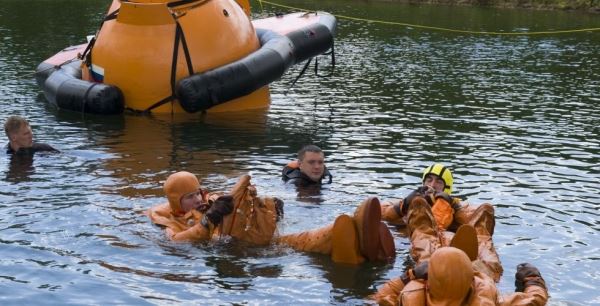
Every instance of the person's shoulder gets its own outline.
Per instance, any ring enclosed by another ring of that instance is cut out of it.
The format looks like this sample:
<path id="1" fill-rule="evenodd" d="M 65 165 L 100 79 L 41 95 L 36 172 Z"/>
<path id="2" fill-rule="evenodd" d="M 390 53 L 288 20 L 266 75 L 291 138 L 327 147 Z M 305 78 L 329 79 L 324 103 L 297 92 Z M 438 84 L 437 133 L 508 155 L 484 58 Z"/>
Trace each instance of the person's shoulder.
<path id="1" fill-rule="evenodd" d="M 4 148 L 6 152 L 6 154 L 12 154 L 16 152 L 11 148 L 10 143 L 8 143 L 4 146 L 6 147 Z"/>
<path id="2" fill-rule="evenodd" d="M 151 221 L 155 224 L 168 227 L 173 224 L 174 220 L 171 220 L 171 211 L 172 211 L 168 202 L 162 203 L 151 207 L 143 213 L 148 216 Z"/>
<path id="3" fill-rule="evenodd" d="M 300 170 L 296 169 L 284 169 L 284 170 L 282 173 L 282 179 L 287 182 L 290 181 L 302 180 L 306 179 L 303 177 L 303 175 Z"/>
<path id="4" fill-rule="evenodd" d="M 55 153 L 61 152 L 50 145 L 45 143 L 33 143 L 32 148 L 33 151 L 36 152 L 57 152 Z"/>
<path id="5" fill-rule="evenodd" d="M 301 173 L 299 169 L 299 166 L 297 161 L 290 161 L 282 170 L 282 176 L 283 180 L 287 181 L 293 179 L 301 177 Z"/>
<path id="6" fill-rule="evenodd" d="M 425 294 L 426 283 L 422 280 L 415 279 L 406 284 L 402 290 L 399 297 L 399 301 L 400 305 L 426 305 L 426 292 Z"/>
<path id="7" fill-rule="evenodd" d="M 321 178 L 321 182 L 324 184 L 331 184 L 332 182 L 332 178 L 333 178 L 331 173 L 327 167 L 326 166 L 324 170 L 323 177 Z"/>

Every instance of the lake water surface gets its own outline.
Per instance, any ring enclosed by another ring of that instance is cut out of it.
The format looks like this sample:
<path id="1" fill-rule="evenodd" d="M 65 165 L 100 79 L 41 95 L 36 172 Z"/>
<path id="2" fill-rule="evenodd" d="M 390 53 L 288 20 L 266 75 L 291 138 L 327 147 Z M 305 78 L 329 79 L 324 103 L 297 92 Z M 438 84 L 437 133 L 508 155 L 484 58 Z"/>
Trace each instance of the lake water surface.
<path id="1" fill-rule="evenodd" d="M 140 212 L 163 201 L 162 183 L 173 171 L 186 170 L 197 174 L 212 190 L 227 190 L 241 174 L 250 173 L 261 194 L 278 196 L 285 201 L 286 215 L 278 230 L 284 234 L 328 225 L 340 213 L 351 213 L 359 202 L 369 196 L 400 199 L 417 186 L 422 169 L 437 160 L 453 168 L 456 193 L 473 203 L 492 202 L 496 208 L 497 223 L 494 240 L 506 272 L 498 286 L 504 292 L 513 291 L 515 265 L 528 260 L 539 267 L 549 287 L 552 305 L 598 305 L 600 299 L 600 209 L 600 31 L 536 36 L 472 35 L 338 19 L 335 74 L 328 78 L 316 77 L 310 70 L 293 88 L 289 86 L 302 67 L 295 67 L 272 87 L 272 106 L 266 111 L 218 116 L 147 117 L 128 114 L 110 117 L 86 116 L 56 109 L 45 101 L 31 74 L 38 63 L 68 45 L 82 43 L 86 35 L 94 33 L 110 1 L 32 1 L 0 0 L 0 122 L 10 115 L 24 115 L 31 121 L 37 141 L 49 143 L 63 151 L 57 155 L 37 155 L 33 161 L 12 160 L 8 155 L 0 159 L 0 305 L 49 304 L 105 305 L 110 304 L 361 304 L 388 279 L 402 273 L 408 254 L 409 241 L 394 230 L 398 257 L 392 264 L 367 264 L 360 267 L 335 266 L 328 257 L 306 254 L 275 246 L 259 248 L 224 243 L 191 245 L 173 243 Z M 577 13 L 434 6 L 419 6 L 357 1 L 293 1 L 286 4 L 343 15 L 467 30 L 512 32 L 556 30 L 600 27 L 600 16 Z M 308 142 L 323 147 L 335 181 L 316 194 L 304 194 L 280 181 L 280 169 Z M 254 19 L 288 11 L 253 2 Z M 327 74 L 330 60 L 319 57 L 320 74 Z"/>

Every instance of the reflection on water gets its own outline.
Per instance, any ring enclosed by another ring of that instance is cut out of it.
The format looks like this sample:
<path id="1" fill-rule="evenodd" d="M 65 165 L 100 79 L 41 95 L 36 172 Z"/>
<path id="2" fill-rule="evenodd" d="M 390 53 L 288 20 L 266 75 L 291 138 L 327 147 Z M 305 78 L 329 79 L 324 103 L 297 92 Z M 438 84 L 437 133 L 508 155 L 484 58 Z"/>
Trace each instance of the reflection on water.
<path id="1" fill-rule="evenodd" d="M 531 261 L 539 267 L 548 283 L 553 304 L 599 304 L 594 285 L 598 283 L 599 219 L 600 141 L 597 136 L 600 116 L 600 37 L 598 32 L 527 37 L 468 36 L 340 20 L 336 43 L 336 71 L 332 78 L 319 78 L 308 73 L 290 88 L 300 66 L 272 85 L 273 103 L 269 110 L 221 117 L 199 115 L 175 117 L 120 116 L 98 117 L 54 110 L 42 98 L 30 73 L 41 60 L 68 45 L 79 43 L 97 27 L 108 4 L 103 1 L 9 1 L 0 6 L 0 83 L 1 122 L 13 114 L 25 116 L 31 121 L 36 140 L 54 145 L 62 154 L 36 156 L 32 161 L 0 157 L 0 266 L 0 293 L 5 304 L 27 304 L 37 300 L 50 304 L 97 304 L 100 299 L 92 293 L 101 292 L 116 304 L 167 304 L 197 301 L 208 304 L 246 303 L 255 304 L 359 304 L 388 278 L 397 276 L 408 262 L 408 240 L 394 230 L 398 256 L 393 264 L 346 267 L 332 264 L 327 256 L 302 254 L 283 247 L 256 248 L 228 243 L 182 244 L 167 242 L 161 229 L 150 224 L 141 211 L 164 200 L 161 187 L 168 174 L 183 169 L 196 173 L 212 190 L 228 190 L 242 173 L 251 173 L 260 194 L 276 195 L 285 201 L 285 218 L 278 226 L 279 233 L 289 233 L 329 224 L 341 213 L 351 213 L 360 201 L 373 194 L 385 199 L 403 197 L 419 183 L 420 170 L 436 160 L 454 169 L 456 192 L 473 203 L 491 202 L 496 206 L 497 220 L 495 242 L 506 272 L 498 286 L 503 292 L 512 291 L 516 263 Z M 600 27 L 598 16 L 560 12 L 528 12 L 462 7 L 408 6 L 386 3 L 311 1 L 300 5 L 348 15 L 464 29 L 513 31 Z M 300 190 L 281 181 L 281 168 L 308 142 L 324 148 L 334 181 L 319 190 Z M 256 10 L 257 17 L 280 10 Z"/>
<path id="2" fill-rule="evenodd" d="M 31 175 L 35 172 L 35 168 L 33 164 L 33 155 L 25 154 L 23 155 L 14 155 L 7 158 L 10 159 L 7 171 L 5 181 L 10 182 L 17 183 L 23 181 L 27 181 Z"/>
<path id="3" fill-rule="evenodd" d="M 313 204 L 320 204 L 326 200 L 322 197 L 322 189 L 327 189 L 328 185 L 313 184 L 303 185 L 295 185 L 291 183 L 287 183 L 294 186 L 294 188 L 287 188 L 293 192 L 294 190 L 297 195 L 296 201 Z"/>
<path id="4" fill-rule="evenodd" d="M 120 179 L 121 183 L 116 186 L 108 186 L 107 192 L 117 191 L 122 195 L 128 197 L 146 196 L 152 194 L 159 196 L 162 191 L 156 193 L 156 187 L 160 186 L 159 181 L 164 180 L 171 173 L 180 169 L 186 169 L 204 178 L 211 176 L 228 177 L 236 177 L 246 172 L 242 170 L 245 166 L 243 161 L 237 160 L 232 153 L 239 149 L 244 150 L 250 146 L 260 146 L 264 141 L 266 115 L 264 111 L 242 113 L 227 117 L 217 113 L 209 118 L 201 118 L 185 116 L 174 117 L 120 116 L 115 123 L 122 128 L 109 137 L 97 139 L 96 145 L 107 149 L 114 157 L 105 161 L 103 175 Z M 235 142 L 231 141 L 232 137 L 242 132 L 246 134 L 245 138 Z"/>

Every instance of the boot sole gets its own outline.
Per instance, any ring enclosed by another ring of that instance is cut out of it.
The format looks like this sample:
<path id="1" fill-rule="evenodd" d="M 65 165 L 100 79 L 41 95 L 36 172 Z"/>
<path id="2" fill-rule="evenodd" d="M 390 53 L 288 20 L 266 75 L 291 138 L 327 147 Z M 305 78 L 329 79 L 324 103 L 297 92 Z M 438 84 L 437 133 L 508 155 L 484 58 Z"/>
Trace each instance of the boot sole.
<path id="1" fill-rule="evenodd" d="M 247 187 L 250 185 L 250 181 L 251 179 L 250 175 L 242 175 L 235 184 L 230 191 L 230 194 L 235 197 L 237 197 L 238 201 L 241 196 L 244 192 L 245 192 Z"/>
<path id="2" fill-rule="evenodd" d="M 345 215 L 340 215 L 334 222 L 332 233 L 332 248 L 331 257 L 333 261 L 337 263 L 352 264 L 356 265 L 364 262 L 364 258 L 359 253 L 359 243 L 357 231 L 352 217 Z"/>
<path id="3" fill-rule="evenodd" d="M 449 246 L 457 248 L 465 252 L 471 261 L 477 260 L 478 254 L 478 241 L 476 232 L 473 226 L 469 225 L 461 225 L 452 239 Z"/>
<path id="4" fill-rule="evenodd" d="M 437 226 L 429 205 L 424 198 L 420 197 L 416 197 L 410 205 L 408 215 L 407 226 L 410 237 L 414 231 L 418 229 L 423 232 L 432 233 L 436 232 Z M 416 216 L 418 220 L 414 221 L 415 220 L 413 216 Z"/>
<path id="5" fill-rule="evenodd" d="M 485 218 L 483 225 L 491 237 L 494 233 L 495 223 L 494 210 L 491 204 L 483 204 L 477 208 L 472 216 L 476 219 L 472 221 L 475 223 L 475 224 L 468 223 L 475 226 L 476 222 L 477 224 L 478 219 Z"/>
<path id="6" fill-rule="evenodd" d="M 379 254 L 379 259 L 384 261 L 388 261 L 396 257 L 396 252 L 394 239 L 388 227 L 382 222 L 380 222 L 379 227 L 379 232 L 381 247 Z"/>
<path id="7" fill-rule="evenodd" d="M 360 244 L 361 248 L 361 254 L 371 261 L 377 261 L 379 253 L 380 237 L 381 210 L 379 200 L 374 197 L 368 199 L 366 204 L 365 204 L 362 221 L 362 228 L 358 228 L 363 232 L 359 236 L 362 240 Z"/>

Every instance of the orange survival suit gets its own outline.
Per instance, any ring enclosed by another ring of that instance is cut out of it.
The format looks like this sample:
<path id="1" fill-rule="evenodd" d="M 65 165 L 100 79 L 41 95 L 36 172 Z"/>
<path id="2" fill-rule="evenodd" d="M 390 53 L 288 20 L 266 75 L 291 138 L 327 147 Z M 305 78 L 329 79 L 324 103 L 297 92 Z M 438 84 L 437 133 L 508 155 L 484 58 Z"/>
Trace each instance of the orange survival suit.
<path id="1" fill-rule="evenodd" d="M 417 197 L 411 202 L 407 217 L 409 238 L 411 242 L 411 255 L 417 263 L 429 259 L 435 250 L 441 247 L 450 245 L 455 233 L 447 231 L 440 231 L 437 225 L 430 206 L 422 197 Z M 464 226 L 473 228 L 476 236 L 475 246 L 476 245 L 474 264 L 477 271 L 484 273 L 494 280 L 499 281 L 503 272 L 503 268 L 498 255 L 493 244 L 490 232 L 493 228 L 493 207 L 481 205 L 474 213 L 472 220 L 477 221 Z"/>
<path id="2" fill-rule="evenodd" d="M 402 281 L 402 278 L 396 278 L 388 282 L 375 294 L 370 297 L 382 305 L 408 305 L 412 306 L 425 305 L 442 305 L 446 306 L 461 305 L 516 305 L 520 306 L 530 305 L 534 306 L 547 304 L 548 295 L 544 280 L 535 267 L 536 275 L 527 276 L 517 273 L 516 278 L 523 284 L 523 288 L 517 288 L 518 292 L 502 296 L 498 292 L 493 279 L 485 274 L 474 270 L 472 263 L 464 252 L 452 247 L 442 247 L 433 253 L 429 262 L 426 279 L 416 279 L 412 277 L 407 281 Z"/>
<path id="3" fill-rule="evenodd" d="M 227 236 L 256 245 L 266 245 L 273 242 L 287 245 L 297 250 L 331 255 L 335 262 L 358 264 L 366 260 L 388 260 L 395 257 L 395 247 L 392 235 L 381 219 L 379 201 L 375 198 L 369 198 L 356 209 L 354 216 L 340 215 L 333 224 L 313 230 L 274 238 L 277 219 L 277 199 L 268 197 L 258 198 L 256 188 L 250 184 L 250 175 L 243 175 L 231 191 L 234 203 L 233 212 L 224 216 L 220 224 L 203 224 L 204 214 L 196 210 L 185 213 L 180 206 L 182 196 L 200 189 L 200 184 L 196 176 L 188 172 L 177 172 L 169 177 L 163 186 L 169 202 L 148 209 L 147 213 L 152 222 L 166 227 L 168 237 L 176 241 L 198 241 Z M 205 193 L 204 198 L 209 205 L 219 197 L 219 193 Z"/>
<path id="4" fill-rule="evenodd" d="M 418 191 L 413 193 L 395 205 L 387 201 L 382 204 L 382 219 L 391 223 L 408 225 L 407 227 L 412 246 L 411 254 L 417 262 L 430 256 L 433 251 L 441 246 L 448 246 L 454 234 L 447 229 L 450 227 L 455 228 L 465 224 L 473 226 L 476 231 L 478 243 L 478 253 L 479 259 L 476 263 L 478 270 L 487 274 L 496 281 L 500 279 L 503 269 L 498 255 L 493 244 L 492 237 L 495 226 L 494 208 L 491 204 L 485 203 L 478 206 L 474 206 L 462 203 L 456 198 L 450 198 L 447 194 L 429 195 L 423 197 Z M 421 203 L 417 209 L 413 209 L 415 202 Z"/>
<path id="5" fill-rule="evenodd" d="M 274 198 L 266 197 L 261 199 L 257 197 L 255 187 L 250 184 L 250 176 L 246 175 L 242 176 L 231 191 L 234 201 L 234 212 L 223 217 L 222 223 L 216 226 L 210 222 L 204 226 L 201 221 L 205 213 L 196 210 L 192 210 L 186 213 L 181 208 L 180 202 L 183 195 L 197 191 L 200 187 L 200 183 L 196 176 L 188 172 L 183 171 L 170 175 L 164 185 L 164 189 L 168 202 L 153 207 L 148 210 L 147 214 L 153 223 L 166 227 L 166 232 L 169 238 L 175 241 L 195 241 L 208 240 L 214 237 L 228 235 L 240 240 L 259 245 L 264 245 L 270 242 L 276 228 L 277 212 Z M 223 193 L 207 193 L 203 195 L 204 200 L 210 205 Z"/>

